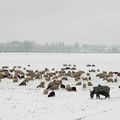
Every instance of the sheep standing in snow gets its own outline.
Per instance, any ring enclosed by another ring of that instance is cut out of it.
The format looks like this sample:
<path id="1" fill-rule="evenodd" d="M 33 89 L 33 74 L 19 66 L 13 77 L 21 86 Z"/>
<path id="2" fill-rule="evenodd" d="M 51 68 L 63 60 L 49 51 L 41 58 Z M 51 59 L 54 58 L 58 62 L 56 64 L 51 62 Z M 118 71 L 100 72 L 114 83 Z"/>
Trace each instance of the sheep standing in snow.
<path id="1" fill-rule="evenodd" d="M 83 90 L 85 90 L 87 85 L 85 84 L 87 83 L 83 83 L 82 88 L 83 86 Z"/>
<path id="2" fill-rule="evenodd" d="M 37 86 L 38 89 L 39 87 L 44 88 L 45 86 L 45 82 L 41 82 L 40 85 Z"/>
<path id="3" fill-rule="evenodd" d="M 53 91 L 49 93 L 48 97 L 54 97 L 55 96 L 55 92 Z"/>
<path id="4" fill-rule="evenodd" d="M 48 94 L 48 89 L 44 89 L 43 94 L 44 95 Z"/>

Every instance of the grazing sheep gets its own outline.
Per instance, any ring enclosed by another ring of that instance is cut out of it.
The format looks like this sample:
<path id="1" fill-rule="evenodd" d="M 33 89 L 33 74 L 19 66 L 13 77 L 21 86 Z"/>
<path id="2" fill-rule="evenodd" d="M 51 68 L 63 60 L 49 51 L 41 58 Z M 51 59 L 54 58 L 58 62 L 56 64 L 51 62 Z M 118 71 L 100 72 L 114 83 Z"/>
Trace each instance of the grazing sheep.
<path id="1" fill-rule="evenodd" d="M 80 76 L 76 76 L 78 77 L 75 77 L 75 81 L 79 81 L 80 80 Z"/>
<path id="2" fill-rule="evenodd" d="M 91 80 L 91 77 L 89 75 L 88 79 Z"/>
<path id="3" fill-rule="evenodd" d="M 48 89 L 44 89 L 43 94 L 44 95 L 48 94 Z"/>
<path id="4" fill-rule="evenodd" d="M 61 84 L 60 88 L 61 88 L 65 89 L 65 85 L 63 84 Z"/>
<path id="5" fill-rule="evenodd" d="M 45 82 L 41 82 L 40 85 L 37 86 L 37 88 L 41 88 L 39 87 L 44 88 L 45 86 Z"/>
<path id="6" fill-rule="evenodd" d="M 7 78 L 9 79 L 13 79 L 13 75 L 11 74 L 7 74 Z"/>
<path id="7" fill-rule="evenodd" d="M 19 68 L 21 68 L 21 66 L 16 67 Z"/>
<path id="8" fill-rule="evenodd" d="M 92 66 L 93 67 L 95 67 L 94 63 Z"/>
<path id="9" fill-rule="evenodd" d="M 28 64 L 28 67 L 30 67 L 30 64 Z"/>
<path id="10" fill-rule="evenodd" d="M 116 79 L 115 77 L 114 82 L 116 82 L 117 84 L 118 80 L 117 77 Z"/>
<path id="11" fill-rule="evenodd" d="M 68 64 L 64 64 L 62 65 L 66 67 L 67 65 Z"/>
<path id="12" fill-rule="evenodd" d="M 59 85 L 56 85 L 56 84 L 46 89 L 55 90 L 59 89 Z"/>
<path id="13" fill-rule="evenodd" d="M 68 91 L 72 91 L 72 87 L 71 89 L 70 85 L 66 85 L 66 90 Z"/>
<path id="14" fill-rule="evenodd" d="M 80 81 L 75 84 L 78 86 L 79 86 L 83 83 Z"/>
<path id="15" fill-rule="evenodd" d="M 48 72 L 50 70 L 47 68 L 45 68 L 45 72 Z"/>
<path id="16" fill-rule="evenodd" d="M 70 67 L 66 67 L 65 70 L 70 70 Z"/>
<path id="17" fill-rule="evenodd" d="M 71 87 L 72 89 L 72 91 L 77 91 L 76 88 L 77 87 Z"/>
<path id="18" fill-rule="evenodd" d="M 88 67 L 91 67 L 91 65 L 89 64 L 85 65 Z"/>
<path id="19" fill-rule="evenodd" d="M 97 72 L 100 72 L 99 68 L 98 70 L 97 68 Z"/>
<path id="20" fill-rule="evenodd" d="M 73 67 L 69 70 L 77 70 L 75 69 L 77 68 Z"/>
<path id="21" fill-rule="evenodd" d="M 47 85 L 47 89 L 48 89 L 52 86 L 56 84 L 53 82 L 49 82 L 48 87 Z"/>
<path id="22" fill-rule="evenodd" d="M 14 83 L 19 81 L 18 80 L 16 77 L 14 80 L 13 78 L 13 81 Z"/>
<path id="23" fill-rule="evenodd" d="M 49 93 L 48 97 L 54 97 L 55 96 L 55 92 L 53 91 Z"/>
<path id="24" fill-rule="evenodd" d="M 26 81 L 24 81 L 20 83 L 19 86 L 26 86 L 26 84 L 27 86 Z"/>
<path id="25" fill-rule="evenodd" d="M 66 77 L 62 77 L 62 80 L 66 80 L 67 82 L 68 78 Z"/>
<path id="26" fill-rule="evenodd" d="M 96 70 L 92 69 L 90 70 L 88 71 L 90 72 L 96 72 Z"/>
<path id="27" fill-rule="evenodd" d="M 4 69 L 8 69 L 10 67 L 6 66 L 1 67 Z"/>
<path id="28" fill-rule="evenodd" d="M 83 86 L 82 86 L 85 91 L 86 88 L 86 83 L 83 83 Z"/>
<path id="29" fill-rule="evenodd" d="M 45 77 L 46 82 L 47 81 L 50 81 L 52 79 L 49 77 Z"/>
<path id="30" fill-rule="evenodd" d="M 105 96 L 105 100 L 107 97 L 110 98 L 110 93 L 109 95 L 110 91 L 110 87 L 106 86 L 103 86 L 99 85 L 95 87 L 93 87 L 93 91 L 90 92 L 90 94 L 91 100 L 94 96 L 94 94 L 96 94 L 96 98 L 99 98 L 100 100 L 100 95 L 101 95 Z"/>
<path id="31" fill-rule="evenodd" d="M 52 71 L 55 71 L 55 68 L 52 68 Z"/>
<path id="32" fill-rule="evenodd" d="M 114 82 L 112 78 L 110 78 L 106 80 L 108 81 L 106 82 L 112 82 L 113 83 Z"/>
<path id="33" fill-rule="evenodd" d="M 62 80 L 54 80 L 54 83 L 58 85 L 61 85 L 62 84 Z"/>
<path id="34" fill-rule="evenodd" d="M 90 73 L 86 73 L 86 76 L 90 76 Z"/>
<path id="35" fill-rule="evenodd" d="M 70 85 L 67 85 L 66 88 L 67 91 L 76 91 L 76 87 L 70 87 Z"/>
<path id="36" fill-rule="evenodd" d="M 86 77 L 82 77 L 83 81 L 88 81 L 88 78 Z"/>
<path id="37" fill-rule="evenodd" d="M 88 86 L 93 86 L 92 82 L 89 81 L 88 84 Z"/>

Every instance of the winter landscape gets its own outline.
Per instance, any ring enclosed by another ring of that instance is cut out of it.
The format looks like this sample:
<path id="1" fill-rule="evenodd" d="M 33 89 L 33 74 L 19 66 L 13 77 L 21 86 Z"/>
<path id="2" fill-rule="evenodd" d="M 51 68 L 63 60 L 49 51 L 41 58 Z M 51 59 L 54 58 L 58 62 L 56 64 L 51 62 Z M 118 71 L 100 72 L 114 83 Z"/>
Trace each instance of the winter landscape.
<path id="1" fill-rule="evenodd" d="M 120 120 L 120 43 L 120 0 L 0 0 L 0 120 Z"/>
<path id="2" fill-rule="evenodd" d="M 120 82 L 120 78 L 118 74 L 114 74 L 111 72 L 118 72 L 119 74 L 120 68 L 120 54 L 97 54 L 73 53 L 69 54 L 65 53 L 23 53 L 0 53 L 0 75 L 5 71 L 10 70 L 9 75 L 1 80 L 0 85 L 0 120 L 96 120 L 107 119 L 111 120 L 116 119 L 114 120 L 119 120 L 120 104 L 120 87 L 119 89 Z M 100 85 L 106 85 L 110 87 L 110 99 L 100 95 L 100 99 L 96 99 L 96 95 L 92 100 L 90 97 L 90 91 L 93 86 L 97 86 Z M 59 87 L 59 89 L 55 90 L 55 97 L 48 97 L 48 94 L 53 90 L 49 90 L 47 94 L 42 93 L 44 92 L 50 82 L 54 81 L 58 81 L 62 80 L 62 85 L 63 83 L 66 87 L 68 84 L 72 87 L 76 87 L 76 91 L 70 91 L 65 88 L 65 89 Z M 34 77 L 26 82 L 26 85 L 20 85 L 28 76 L 29 71 L 36 71 L 36 72 L 45 70 L 46 67 L 46 73 L 40 78 L 36 78 Z M 44 75 L 48 73 L 55 73 L 55 71 L 60 71 L 61 69 L 66 72 L 62 76 L 57 78 L 57 74 L 52 77 L 48 80 Z M 13 71 L 13 67 L 15 71 L 23 71 L 26 77 L 20 79 L 15 77 L 15 72 Z M 69 71 L 75 71 L 72 73 L 76 73 L 79 71 L 84 71 L 80 77 L 76 78 L 72 76 L 68 75 Z M 110 75 L 108 79 L 101 78 L 96 76 L 98 74 L 103 72 Z M 39 86 L 41 82 L 45 82 L 44 88 Z M 89 85 L 88 82 L 92 83 L 92 85 Z M 81 83 L 78 86 L 77 83 Z M 85 88 L 83 84 L 86 84 Z"/>

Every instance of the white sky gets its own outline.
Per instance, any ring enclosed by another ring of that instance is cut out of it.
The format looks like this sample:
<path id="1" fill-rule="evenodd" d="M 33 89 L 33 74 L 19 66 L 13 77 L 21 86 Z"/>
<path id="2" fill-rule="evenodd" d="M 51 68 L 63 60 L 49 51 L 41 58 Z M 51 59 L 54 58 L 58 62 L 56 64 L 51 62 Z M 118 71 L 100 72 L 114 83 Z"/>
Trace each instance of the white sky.
<path id="1" fill-rule="evenodd" d="M 0 42 L 6 42 L 16 40 L 22 41 L 25 40 L 31 40 L 35 41 L 39 43 L 50 42 L 64 41 L 65 43 L 70 44 L 77 42 L 81 43 L 106 44 L 120 44 L 120 0 L 0 0 Z"/>

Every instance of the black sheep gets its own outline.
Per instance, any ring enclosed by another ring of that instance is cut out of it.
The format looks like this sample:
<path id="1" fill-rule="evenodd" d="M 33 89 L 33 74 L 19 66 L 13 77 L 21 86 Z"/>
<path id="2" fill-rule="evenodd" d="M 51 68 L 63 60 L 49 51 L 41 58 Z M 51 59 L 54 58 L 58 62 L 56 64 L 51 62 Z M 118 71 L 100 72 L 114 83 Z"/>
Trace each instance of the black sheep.
<path id="1" fill-rule="evenodd" d="M 72 89 L 72 91 L 76 91 L 76 87 L 71 87 Z"/>
<path id="2" fill-rule="evenodd" d="M 64 89 L 65 89 L 65 85 L 63 84 L 62 83 L 60 87 Z"/>
<path id="3" fill-rule="evenodd" d="M 55 92 L 53 91 L 49 93 L 48 97 L 54 97 L 55 96 Z"/>
<path id="4" fill-rule="evenodd" d="M 94 96 L 94 94 L 96 94 L 96 98 L 99 98 L 100 100 L 100 95 L 101 95 L 105 96 L 105 100 L 107 97 L 110 98 L 110 93 L 109 95 L 110 91 L 110 87 L 106 86 L 103 86 L 99 85 L 95 87 L 93 87 L 93 91 L 90 92 L 90 97 L 93 98 Z"/>

